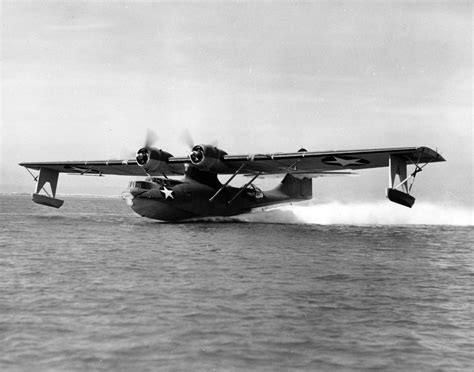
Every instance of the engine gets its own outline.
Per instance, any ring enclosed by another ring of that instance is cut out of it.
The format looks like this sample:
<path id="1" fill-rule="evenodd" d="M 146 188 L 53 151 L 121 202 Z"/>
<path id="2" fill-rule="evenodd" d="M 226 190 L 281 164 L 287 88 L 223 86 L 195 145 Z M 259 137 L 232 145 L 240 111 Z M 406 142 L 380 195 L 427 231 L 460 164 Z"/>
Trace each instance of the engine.
<path id="1" fill-rule="evenodd" d="M 197 145 L 192 148 L 191 154 L 190 152 L 189 157 L 192 164 L 201 170 L 215 172 L 222 172 L 227 170 L 227 167 L 222 160 L 227 153 L 226 152 L 215 147 L 210 145 Z"/>
<path id="2" fill-rule="evenodd" d="M 165 173 L 169 171 L 170 167 L 167 161 L 172 155 L 162 150 L 160 150 L 150 147 L 146 147 L 139 149 L 136 155 L 136 160 L 138 164 L 146 171 L 146 173 L 151 175 L 157 173 Z"/>

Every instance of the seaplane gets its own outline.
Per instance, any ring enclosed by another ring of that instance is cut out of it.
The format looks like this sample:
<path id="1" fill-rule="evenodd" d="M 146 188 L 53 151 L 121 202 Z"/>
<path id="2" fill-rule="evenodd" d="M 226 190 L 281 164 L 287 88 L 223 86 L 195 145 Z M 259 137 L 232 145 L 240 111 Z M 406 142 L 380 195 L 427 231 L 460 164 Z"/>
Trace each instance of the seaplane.
<path id="1" fill-rule="evenodd" d="M 332 175 L 351 175 L 356 171 L 373 168 L 388 167 L 389 181 L 386 196 L 390 201 L 411 208 L 416 200 L 411 191 L 416 176 L 427 164 L 446 160 L 437 152 L 428 147 L 413 147 L 351 150 L 343 151 L 307 151 L 304 147 L 295 152 L 285 152 L 233 155 L 213 145 L 199 144 L 190 144 L 191 151 L 185 156 L 176 157 L 154 146 L 148 135 L 144 145 L 137 151 L 134 159 L 118 160 L 40 162 L 24 162 L 19 164 L 30 172 L 36 183 L 35 191 L 32 195 L 33 202 L 49 207 L 60 208 L 65 201 L 56 198 L 57 186 L 60 173 L 97 176 L 114 175 L 142 177 L 129 183 L 126 199 L 136 213 L 141 216 L 152 219 L 171 222 L 191 220 L 221 216 L 228 217 L 247 213 L 275 205 L 310 200 L 313 194 L 312 179 Z M 281 182 L 274 188 L 263 191 L 253 183 L 260 177 L 281 177 Z M 238 176 L 246 176 L 248 180 L 242 187 L 234 187 L 229 184 Z M 221 182 L 218 176 L 225 178 Z"/>

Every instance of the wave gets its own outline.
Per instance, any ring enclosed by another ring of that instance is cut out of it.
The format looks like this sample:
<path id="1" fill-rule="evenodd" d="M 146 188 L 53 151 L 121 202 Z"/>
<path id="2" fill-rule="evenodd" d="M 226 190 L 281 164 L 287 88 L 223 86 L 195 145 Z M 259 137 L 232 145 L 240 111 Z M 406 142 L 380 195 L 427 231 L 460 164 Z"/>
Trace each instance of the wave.
<path id="1" fill-rule="evenodd" d="M 349 203 L 331 202 L 322 204 L 298 205 L 287 205 L 276 208 L 259 211 L 245 216 L 245 220 L 251 222 L 282 223 L 315 224 L 327 225 L 332 224 L 371 225 L 377 224 L 386 225 L 440 225 L 473 226 L 474 215 L 472 207 L 451 206 L 442 204 L 427 203 L 419 202 L 412 209 L 386 202 L 372 203 Z"/>

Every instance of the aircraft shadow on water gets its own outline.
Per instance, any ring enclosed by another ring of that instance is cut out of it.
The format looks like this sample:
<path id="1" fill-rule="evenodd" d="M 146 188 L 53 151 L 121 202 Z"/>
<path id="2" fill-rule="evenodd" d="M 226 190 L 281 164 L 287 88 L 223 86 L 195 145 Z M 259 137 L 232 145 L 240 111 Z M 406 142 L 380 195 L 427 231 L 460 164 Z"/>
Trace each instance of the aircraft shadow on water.
<path id="1" fill-rule="evenodd" d="M 231 155 L 212 145 L 194 145 L 187 156 L 177 158 L 165 151 L 155 148 L 147 140 L 144 146 L 137 151 L 135 159 L 127 160 L 37 162 L 19 163 L 25 168 L 39 171 L 38 175 L 32 174 L 36 182 L 36 188 L 32 196 L 35 203 L 57 208 L 62 207 L 63 201 L 55 197 L 59 174 L 64 173 L 84 175 L 107 175 L 146 176 L 146 180 L 138 180 L 130 182 L 126 198 L 134 211 L 142 216 L 153 219 L 167 221 L 193 220 L 215 216 L 234 216 L 249 212 L 254 209 L 278 204 L 312 199 L 312 179 L 333 174 L 351 174 L 355 170 L 389 167 L 389 186 L 386 191 L 388 200 L 411 208 L 416 199 L 410 194 L 415 177 L 428 163 L 446 161 L 439 153 L 427 147 L 418 147 L 312 152 L 302 149 L 296 152 L 284 153 Z M 253 184 L 257 177 L 281 176 L 282 180 L 277 187 L 263 192 Z M 246 176 L 250 179 L 241 187 L 234 187 L 229 184 L 237 175 Z M 227 180 L 222 184 L 217 175 L 227 175 Z M 410 174 L 406 171 L 409 165 L 415 168 Z M 45 188 L 49 182 L 50 192 Z"/>

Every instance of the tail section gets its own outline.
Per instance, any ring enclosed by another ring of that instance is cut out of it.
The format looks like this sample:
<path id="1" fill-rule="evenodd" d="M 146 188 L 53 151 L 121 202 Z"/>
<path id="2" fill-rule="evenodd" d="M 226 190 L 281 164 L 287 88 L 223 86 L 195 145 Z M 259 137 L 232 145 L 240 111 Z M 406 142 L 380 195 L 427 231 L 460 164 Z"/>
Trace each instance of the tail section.
<path id="1" fill-rule="evenodd" d="M 294 176 L 290 174 L 287 174 L 281 183 L 280 188 L 281 191 L 288 196 L 293 199 L 312 199 L 312 179 L 304 177 L 300 178 Z"/>

